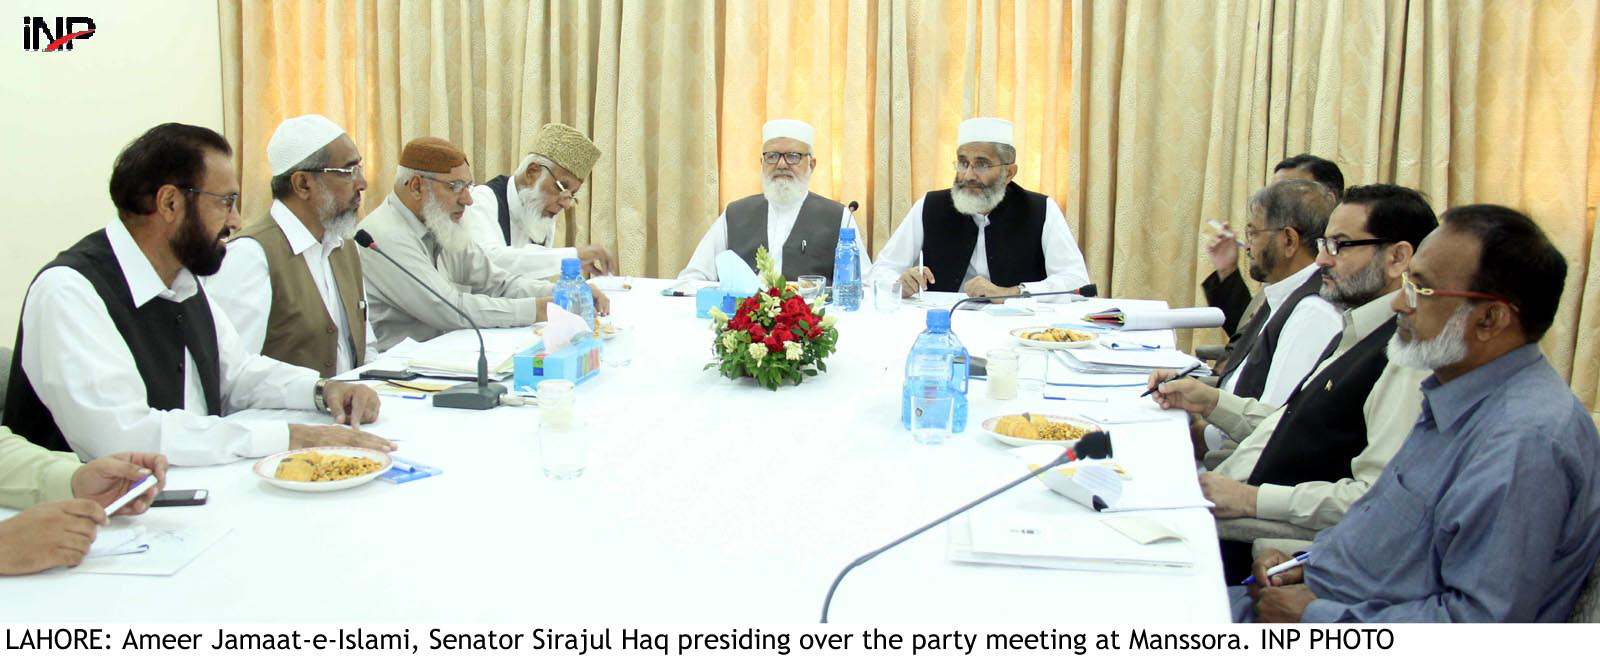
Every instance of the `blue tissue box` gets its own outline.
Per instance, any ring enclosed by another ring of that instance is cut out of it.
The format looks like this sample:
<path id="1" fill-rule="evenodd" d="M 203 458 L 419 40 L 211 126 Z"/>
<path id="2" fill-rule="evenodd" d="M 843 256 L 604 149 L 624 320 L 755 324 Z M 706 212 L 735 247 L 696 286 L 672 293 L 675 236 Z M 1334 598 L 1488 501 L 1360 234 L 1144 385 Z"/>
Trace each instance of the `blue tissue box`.
<path id="1" fill-rule="evenodd" d="M 543 341 L 513 356 L 514 389 L 535 388 L 540 381 L 551 379 L 562 379 L 580 383 L 598 374 L 601 364 L 600 341 L 591 336 L 576 341 L 566 348 L 554 353 L 545 353 Z"/>
<path id="2" fill-rule="evenodd" d="M 699 290 L 696 295 L 697 303 L 697 310 L 696 317 L 701 318 L 710 318 L 709 310 L 717 306 L 725 315 L 732 316 L 741 297 L 733 294 L 719 287 Z"/>

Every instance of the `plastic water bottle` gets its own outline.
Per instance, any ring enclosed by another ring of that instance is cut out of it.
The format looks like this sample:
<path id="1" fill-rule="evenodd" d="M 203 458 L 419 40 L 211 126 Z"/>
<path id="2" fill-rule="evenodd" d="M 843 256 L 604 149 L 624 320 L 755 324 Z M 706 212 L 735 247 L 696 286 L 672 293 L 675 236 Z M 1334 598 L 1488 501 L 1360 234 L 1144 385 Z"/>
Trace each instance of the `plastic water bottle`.
<path id="1" fill-rule="evenodd" d="M 595 325 L 595 304 L 592 292 L 581 276 L 581 261 L 577 258 L 564 258 L 561 264 L 561 275 L 554 288 L 553 301 L 568 311 L 582 317 L 592 331 Z"/>
<path id="2" fill-rule="evenodd" d="M 835 254 L 834 274 L 832 280 L 834 305 L 845 311 L 857 311 L 860 306 L 862 294 L 859 253 L 856 241 L 856 228 L 841 228 Z"/>
<path id="3" fill-rule="evenodd" d="M 918 336 L 907 359 L 902 397 L 902 426 L 911 431 L 916 441 L 927 444 L 939 444 L 952 434 L 964 432 L 966 426 L 968 403 L 969 360 L 965 348 L 950 330 L 950 311 L 941 309 L 932 309 L 927 311 L 926 330 Z"/>

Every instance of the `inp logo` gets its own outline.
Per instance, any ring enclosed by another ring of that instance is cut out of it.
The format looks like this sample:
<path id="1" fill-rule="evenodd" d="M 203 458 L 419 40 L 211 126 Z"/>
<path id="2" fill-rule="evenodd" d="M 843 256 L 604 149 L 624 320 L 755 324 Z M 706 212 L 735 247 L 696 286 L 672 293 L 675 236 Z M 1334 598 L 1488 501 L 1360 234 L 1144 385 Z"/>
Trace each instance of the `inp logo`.
<path id="1" fill-rule="evenodd" d="M 73 50 L 75 40 L 85 40 L 92 37 L 96 29 L 95 21 L 87 17 L 54 17 L 53 24 L 44 17 L 26 17 L 22 18 L 22 50 L 37 52 L 57 52 Z"/>

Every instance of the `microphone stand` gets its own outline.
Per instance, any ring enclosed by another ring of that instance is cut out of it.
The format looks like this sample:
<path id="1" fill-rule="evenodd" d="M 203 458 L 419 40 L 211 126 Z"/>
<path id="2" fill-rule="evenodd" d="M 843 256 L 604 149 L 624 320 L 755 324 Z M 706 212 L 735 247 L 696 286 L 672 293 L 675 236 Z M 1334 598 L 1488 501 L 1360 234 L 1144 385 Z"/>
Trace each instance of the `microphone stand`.
<path id="1" fill-rule="evenodd" d="M 482 410 L 491 409 L 501 404 L 501 398 L 507 391 L 504 385 L 489 383 L 485 343 L 480 329 L 473 319 L 438 292 L 377 247 L 368 233 L 361 229 L 355 236 L 358 245 L 376 252 L 460 315 L 474 329 L 480 344 L 480 352 L 477 367 L 477 382 L 457 385 L 433 394 L 433 407 Z"/>

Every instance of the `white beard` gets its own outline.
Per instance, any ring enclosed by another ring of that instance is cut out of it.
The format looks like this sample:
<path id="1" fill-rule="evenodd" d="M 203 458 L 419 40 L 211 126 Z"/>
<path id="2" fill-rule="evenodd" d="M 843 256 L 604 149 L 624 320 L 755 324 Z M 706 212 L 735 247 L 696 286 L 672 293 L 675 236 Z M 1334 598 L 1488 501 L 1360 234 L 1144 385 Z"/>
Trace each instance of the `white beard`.
<path id="1" fill-rule="evenodd" d="M 1413 368 L 1425 370 L 1435 370 L 1461 362 L 1468 355 L 1465 340 L 1465 328 L 1472 305 L 1462 304 L 1452 315 L 1438 335 L 1431 339 L 1420 341 L 1403 341 L 1398 331 L 1389 341 L 1386 351 L 1389 360 Z"/>
<path id="2" fill-rule="evenodd" d="M 424 199 L 422 211 L 424 223 L 429 232 L 433 234 L 443 251 L 450 253 L 464 252 L 471 243 L 470 235 L 465 228 L 453 220 L 430 190 Z"/>
<path id="3" fill-rule="evenodd" d="M 992 211 L 1003 199 L 1005 192 L 1005 185 L 998 182 L 994 185 L 990 186 L 978 191 L 971 191 L 958 187 L 952 188 L 951 193 L 954 206 L 958 212 L 968 215 L 985 215 Z"/>
<path id="4" fill-rule="evenodd" d="M 520 222 L 520 228 L 532 243 L 544 245 L 550 236 L 553 225 L 554 216 L 544 213 L 545 195 L 542 189 L 543 179 L 550 174 L 546 171 L 532 187 L 522 187 L 517 190 L 517 199 L 523 208 L 523 218 Z"/>
<path id="5" fill-rule="evenodd" d="M 356 209 L 338 213 L 337 200 L 324 189 L 324 194 L 318 204 L 318 213 L 322 220 L 325 232 L 346 239 L 352 238 L 359 217 Z"/>
<path id="6" fill-rule="evenodd" d="M 763 173 L 762 180 L 763 194 L 770 204 L 780 206 L 791 206 L 799 203 L 805 199 L 808 193 L 808 188 L 810 172 L 798 174 L 793 178 L 772 178 Z"/>

